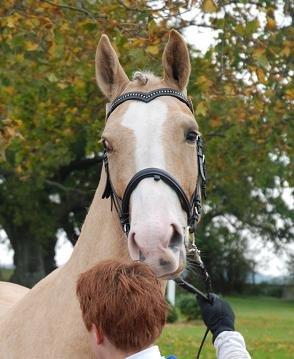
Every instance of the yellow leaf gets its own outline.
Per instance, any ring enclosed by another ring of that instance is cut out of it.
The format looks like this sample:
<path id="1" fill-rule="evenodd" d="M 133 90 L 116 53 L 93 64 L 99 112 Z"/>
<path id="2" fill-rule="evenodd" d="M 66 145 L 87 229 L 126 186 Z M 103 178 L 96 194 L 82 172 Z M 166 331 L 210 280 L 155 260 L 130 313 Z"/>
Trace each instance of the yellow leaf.
<path id="1" fill-rule="evenodd" d="M 18 53 L 20 54 L 16 54 L 15 57 L 16 61 L 18 62 L 22 62 L 24 59 L 24 54 L 22 53 Z"/>
<path id="2" fill-rule="evenodd" d="M 225 94 L 228 96 L 231 96 L 235 95 L 235 91 L 233 86 L 231 84 L 227 83 L 224 87 Z"/>
<path id="3" fill-rule="evenodd" d="M 74 85 L 79 89 L 83 89 L 85 86 L 85 82 L 82 80 L 78 78 L 77 77 L 74 81 Z"/>
<path id="4" fill-rule="evenodd" d="M 6 87 L 5 88 L 5 92 L 9 94 L 10 95 L 14 95 L 15 91 L 15 90 L 12 86 L 8 86 Z"/>
<path id="5" fill-rule="evenodd" d="M 151 45 L 146 48 L 146 52 L 152 55 L 156 55 L 158 54 L 160 49 L 158 48 L 160 47 L 155 45 Z"/>
<path id="6" fill-rule="evenodd" d="M 265 75 L 262 69 L 260 68 L 259 67 L 256 71 L 257 76 L 258 80 L 262 83 L 266 83 L 266 80 Z"/>
<path id="7" fill-rule="evenodd" d="M 203 0 L 202 3 L 201 8 L 204 12 L 209 13 L 215 12 L 219 9 L 218 8 L 216 0 Z"/>
<path id="8" fill-rule="evenodd" d="M 294 99 L 294 90 L 293 88 L 291 89 L 287 89 L 285 92 L 285 93 L 286 96 L 284 97 L 288 98 L 288 99 L 293 101 Z"/>
<path id="9" fill-rule="evenodd" d="M 205 92 L 206 91 L 211 90 L 209 89 L 213 86 L 213 82 L 210 79 L 203 75 L 202 75 L 198 77 L 196 82 L 197 84 L 201 89 L 201 90 Z"/>
<path id="10" fill-rule="evenodd" d="M 158 26 L 155 20 L 151 20 L 148 24 L 148 32 L 150 37 L 151 35 L 151 37 L 155 34 L 156 34 L 157 29 L 158 31 Z"/>
<path id="11" fill-rule="evenodd" d="M 46 76 L 50 82 L 57 82 L 58 80 L 58 79 L 54 73 L 48 73 L 50 74 L 46 74 L 48 75 Z"/>
<path id="12" fill-rule="evenodd" d="M 265 49 L 261 47 L 257 47 L 259 48 L 255 48 L 253 51 L 253 57 L 256 59 L 260 58 L 264 53 L 265 51 Z"/>
<path id="13" fill-rule="evenodd" d="M 51 57 L 55 57 L 56 52 L 56 48 L 57 48 L 55 43 L 53 42 L 51 46 L 49 47 L 48 52 L 49 56 Z"/>
<path id="14" fill-rule="evenodd" d="M 19 165 L 15 168 L 15 172 L 18 174 L 22 173 L 22 171 L 23 171 L 21 166 Z"/>
<path id="15" fill-rule="evenodd" d="M 285 57 L 289 57 L 290 53 L 291 55 L 291 51 L 290 47 L 286 46 L 285 46 L 281 52 L 281 54 L 285 56 Z"/>
<path id="16" fill-rule="evenodd" d="M 62 89 L 64 89 L 68 86 L 66 85 L 68 84 L 62 83 L 61 82 L 57 84 L 58 87 Z"/>
<path id="17" fill-rule="evenodd" d="M 69 137 L 73 135 L 73 133 L 72 129 L 68 128 L 66 129 L 65 129 L 63 133 L 65 136 L 65 137 Z"/>
<path id="18" fill-rule="evenodd" d="M 15 137 L 16 133 L 16 129 L 12 127 L 6 127 L 5 130 L 7 134 L 10 138 Z"/>
<path id="19" fill-rule="evenodd" d="M 219 117 L 215 117 L 211 119 L 210 122 L 211 127 L 214 128 L 219 127 L 221 124 L 221 119 Z"/>
<path id="20" fill-rule="evenodd" d="M 129 44 L 130 43 L 132 47 L 142 47 L 144 45 L 145 41 L 145 39 L 143 38 L 134 38 L 130 40 L 128 44 L 127 42 L 127 46 L 124 47 L 127 48 L 128 48 Z"/>
<path id="21" fill-rule="evenodd" d="M 6 156 L 5 149 L 1 147 L 1 142 L 0 145 L 0 161 L 6 161 Z"/>
<path id="22" fill-rule="evenodd" d="M 14 14 L 16 15 L 13 15 L 7 18 L 7 27 L 12 28 L 14 28 L 16 25 L 20 17 L 18 14 Z"/>
<path id="23" fill-rule="evenodd" d="M 35 51 L 38 47 L 39 45 L 38 44 L 31 41 L 26 41 L 25 44 L 25 49 L 28 51 Z"/>
<path id="24" fill-rule="evenodd" d="M 207 113 L 207 109 L 206 104 L 202 101 L 200 102 L 199 102 L 196 108 L 196 115 L 200 115 L 205 116 Z"/>
<path id="25" fill-rule="evenodd" d="M 271 17 L 267 17 L 267 28 L 270 30 L 275 30 L 276 28 L 276 23 L 275 19 Z"/>

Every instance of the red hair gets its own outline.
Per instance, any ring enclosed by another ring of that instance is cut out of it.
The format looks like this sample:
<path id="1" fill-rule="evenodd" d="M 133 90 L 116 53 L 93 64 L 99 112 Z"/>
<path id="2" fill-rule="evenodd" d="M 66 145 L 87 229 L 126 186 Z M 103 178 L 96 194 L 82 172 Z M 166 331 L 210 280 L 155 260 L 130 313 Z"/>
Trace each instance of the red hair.
<path id="1" fill-rule="evenodd" d="M 151 345 L 160 335 L 166 320 L 167 306 L 162 292 L 160 283 L 150 268 L 146 265 L 140 262 L 134 262 L 128 263 L 120 261 L 106 260 L 98 264 L 86 272 L 81 274 L 77 284 L 76 292 L 79 300 L 83 318 L 86 328 L 90 331 L 92 324 L 96 325 L 118 349 L 126 351 L 135 350 L 139 351 Z"/>

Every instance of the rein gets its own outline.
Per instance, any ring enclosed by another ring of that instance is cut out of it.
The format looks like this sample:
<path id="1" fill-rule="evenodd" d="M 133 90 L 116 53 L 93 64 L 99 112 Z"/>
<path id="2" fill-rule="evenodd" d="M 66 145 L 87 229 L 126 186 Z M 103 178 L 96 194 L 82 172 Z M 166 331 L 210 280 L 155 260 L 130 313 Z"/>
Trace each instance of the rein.
<path id="1" fill-rule="evenodd" d="M 194 236 L 198 222 L 200 221 L 202 207 L 201 202 L 202 197 L 206 198 L 205 190 L 206 186 L 205 157 L 203 151 L 203 147 L 202 138 L 198 135 L 196 139 L 196 152 L 198 167 L 198 175 L 195 189 L 191 199 L 188 199 L 183 189 L 176 179 L 167 172 L 158 168 L 146 168 L 136 173 L 131 179 L 126 188 L 122 198 L 118 196 L 112 184 L 109 169 L 108 159 L 106 150 L 104 150 L 103 159 L 106 175 L 107 176 L 106 183 L 102 198 L 111 198 L 111 211 L 114 206 L 119 216 L 121 225 L 124 233 L 128 235 L 130 228 L 130 223 L 129 206 L 131 194 L 142 180 L 146 178 L 154 178 L 155 182 L 161 180 L 173 189 L 176 193 L 183 209 L 187 215 L 187 224 L 185 238 L 185 244 L 187 251 L 188 269 L 195 273 L 199 271 L 206 286 L 207 293 L 211 292 L 211 285 L 210 278 L 200 257 L 200 252 L 196 246 Z M 116 98 L 107 108 L 106 121 L 118 106 L 127 101 L 134 100 L 147 103 L 161 96 L 168 96 L 173 97 L 182 102 L 194 113 L 191 100 L 185 97 L 181 92 L 168 88 L 163 88 L 148 92 L 128 92 Z M 189 292 L 200 296 L 210 302 L 210 297 L 180 277 L 175 279 L 178 285 Z M 207 328 L 196 358 L 199 358 L 202 347 L 208 332 Z"/>

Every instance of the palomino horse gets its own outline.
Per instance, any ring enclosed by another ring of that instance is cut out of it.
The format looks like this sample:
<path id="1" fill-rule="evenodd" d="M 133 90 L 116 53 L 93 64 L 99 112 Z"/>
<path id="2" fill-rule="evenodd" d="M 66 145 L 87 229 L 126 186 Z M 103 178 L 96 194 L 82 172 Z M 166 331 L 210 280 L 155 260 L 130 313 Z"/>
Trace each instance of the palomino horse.
<path id="1" fill-rule="evenodd" d="M 174 277 L 183 270 L 185 259 L 184 230 L 187 225 L 187 216 L 175 191 L 163 181 L 145 178 L 132 191 L 129 208 L 130 212 L 130 228 L 127 238 L 123 232 L 117 211 L 111 209 L 111 200 L 101 198 L 107 182 L 107 176 L 104 168 L 99 185 L 82 229 L 80 237 L 68 262 L 61 268 L 54 271 L 30 290 L 16 288 L 13 296 L 12 284 L 0 284 L 0 300 L 2 313 L 0 317 L 0 359 L 39 359 L 52 358 L 56 359 L 93 358 L 75 294 L 75 288 L 78 275 L 103 259 L 112 258 L 122 258 L 136 260 L 143 260 L 150 265 L 158 276 L 164 279 Z M 148 103 L 132 100 L 123 103 L 113 111 L 108 119 L 102 137 L 107 154 L 112 185 L 118 196 L 122 197 L 127 185 L 134 174 L 143 169 L 152 167 L 164 170 L 173 176 L 181 186 L 187 197 L 192 199 L 197 179 L 197 169 L 196 142 L 198 128 L 192 113 L 187 104 L 172 96 L 161 96 Z M 103 35 L 98 45 L 96 56 L 96 76 L 98 85 L 111 102 L 119 95 L 129 92 L 149 92 L 156 89 L 169 88 L 185 94 L 190 72 L 190 60 L 185 42 L 177 32 L 172 30 L 163 55 L 164 79 L 159 78 L 150 73 L 136 73 L 131 81 L 127 77 L 107 36 Z M 3 294 L 9 289 L 11 293 L 4 298 Z"/>

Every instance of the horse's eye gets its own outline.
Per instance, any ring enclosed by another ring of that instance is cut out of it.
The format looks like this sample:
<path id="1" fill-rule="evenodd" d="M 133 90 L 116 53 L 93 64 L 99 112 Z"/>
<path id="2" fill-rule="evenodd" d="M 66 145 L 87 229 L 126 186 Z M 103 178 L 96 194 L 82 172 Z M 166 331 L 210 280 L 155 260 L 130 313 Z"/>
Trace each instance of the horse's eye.
<path id="1" fill-rule="evenodd" d="M 190 143 L 195 143 L 197 139 L 198 135 L 195 131 L 189 131 L 186 136 L 186 141 Z"/>
<path id="2" fill-rule="evenodd" d="M 107 139 L 103 138 L 102 141 L 103 146 L 106 152 L 110 153 L 113 150 L 112 147 Z"/>

